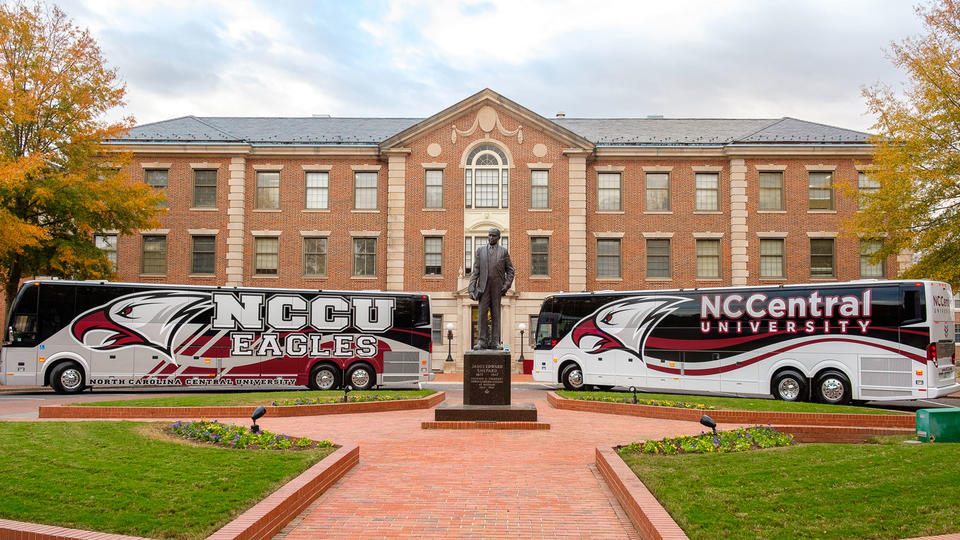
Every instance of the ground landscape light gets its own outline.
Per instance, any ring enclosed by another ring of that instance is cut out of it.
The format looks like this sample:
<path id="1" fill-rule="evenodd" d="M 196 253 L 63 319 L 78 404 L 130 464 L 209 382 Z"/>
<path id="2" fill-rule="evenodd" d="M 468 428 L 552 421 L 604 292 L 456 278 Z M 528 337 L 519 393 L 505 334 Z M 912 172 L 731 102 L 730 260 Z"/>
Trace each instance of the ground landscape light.
<path id="1" fill-rule="evenodd" d="M 253 433 L 259 433 L 260 429 L 256 422 L 259 418 L 263 417 L 266 413 L 266 409 L 261 405 L 256 408 L 251 415 L 251 419 L 253 420 L 253 424 L 249 430 Z"/>
<path id="2" fill-rule="evenodd" d="M 706 427 L 711 428 L 713 431 L 714 435 L 716 435 L 716 423 L 710 416 L 703 414 L 700 419 L 700 423 Z"/>

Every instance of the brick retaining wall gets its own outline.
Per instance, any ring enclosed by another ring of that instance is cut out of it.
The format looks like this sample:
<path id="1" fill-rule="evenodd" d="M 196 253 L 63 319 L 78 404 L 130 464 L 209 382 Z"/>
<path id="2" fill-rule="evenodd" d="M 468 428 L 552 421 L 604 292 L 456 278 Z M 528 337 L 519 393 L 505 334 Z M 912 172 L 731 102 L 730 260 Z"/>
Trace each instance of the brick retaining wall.
<path id="1" fill-rule="evenodd" d="M 111 407 L 59 405 L 39 407 L 39 418 L 129 419 L 174 418 L 235 418 L 250 417 L 257 406 L 192 407 Z M 446 400 L 444 391 L 420 398 L 404 400 L 286 406 L 266 406 L 266 416 L 273 417 L 313 416 L 332 414 L 378 412 L 421 409 L 428 409 Z"/>
<path id="2" fill-rule="evenodd" d="M 684 539 L 688 537 L 654 496 L 613 449 L 596 447 L 596 466 L 608 485 L 615 495 L 642 538 L 659 539 Z"/>

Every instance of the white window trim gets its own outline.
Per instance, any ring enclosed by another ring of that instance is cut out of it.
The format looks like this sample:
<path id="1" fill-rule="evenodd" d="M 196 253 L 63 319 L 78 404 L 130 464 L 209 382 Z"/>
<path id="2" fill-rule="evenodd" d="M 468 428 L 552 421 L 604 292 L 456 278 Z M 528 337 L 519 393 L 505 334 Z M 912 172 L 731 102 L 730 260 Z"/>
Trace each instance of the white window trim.
<path id="1" fill-rule="evenodd" d="M 720 173 L 724 170 L 722 166 L 692 166 L 691 168 L 694 173 Z"/>
<path id="2" fill-rule="evenodd" d="M 593 234 L 595 238 L 602 239 L 622 239 L 626 233 L 622 232 L 611 232 L 594 232 Z"/>
<path id="3" fill-rule="evenodd" d="M 433 162 L 429 163 L 421 163 L 421 166 L 425 169 L 438 170 L 443 170 L 447 167 L 447 163 Z"/>
<path id="4" fill-rule="evenodd" d="M 808 172 L 834 172 L 838 168 L 834 165 L 829 165 L 820 164 L 816 165 L 806 165 L 805 167 Z"/>
<path id="5" fill-rule="evenodd" d="M 662 232 L 658 231 L 656 232 L 646 232 L 642 233 L 642 237 L 649 239 L 669 239 L 674 237 L 674 232 Z"/>
<path id="6" fill-rule="evenodd" d="M 173 164 L 171 163 L 150 162 L 152 163 L 140 163 L 141 167 L 145 170 L 156 170 L 165 169 L 169 170 Z"/>
<path id="7" fill-rule="evenodd" d="M 551 237 L 553 233 L 553 230 L 546 230 L 539 229 L 535 230 L 526 230 L 526 235 L 533 237 Z"/>
<path id="8" fill-rule="evenodd" d="M 767 232 L 757 232 L 756 234 L 758 238 L 765 239 L 783 239 L 788 236 L 788 232 L 781 232 L 769 231 Z"/>
<path id="9" fill-rule="evenodd" d="M 204 228 L 200 229 L 188 229 L 187 232 L 192 236 L 214 236 L 219 233 L 219 229 L 207 229 Z"/>
<path id="10" fill-rule="evenodd" d="M 810 238 L 837 238 L 839 234 L 838 232 L 820 231 L 814 232 L 807 232 L 807 236 Z"/>
<path id="11" fill-rule="evenodd" d="M 355 172 L 379 172 L 383 166 L 377 165 L 361 164 L 363 165 L 352 165 L 351 170 Z"/>
<path id="12" fill-rule="evenodd" d="M 440 230 L 432 229 L 430 230 L 420 230 L 421 236 L 430 236 L 434 237 L 438 236 L 442 237 L 446 235 L 447 231 L 445 230 Z"/>
<path id="13" fill-rule="evenodd" d="M 697 239 L 720 239 L 724 237 L 724 233 L 720 232 L 711 232 L 696 232 L 692 233 L 693 237 Z"/>
<path id="14" fill-rule="evenodd" d="M 281 236 L 282 231 L 276 230 L 251 230 L 251 235 L 255 237 L 277 237 Z"/>
<path id="15" fill-rule="evenodd" d="M 363 230 L 359 231 L 349 231 L 349 235 L 352 237 L 378 237 L 381 235 L 381 231 L 370 231 Z"/>
<path id="16" fill-rule="evenodd" d="M 303 164 L 302 168 L 304 172 L 327 172 L 329 173 L 332 169 L 332 165 L 326 164 Z"/>
<path id="17" fill-rule="evenodd" d="M 283 170 L 284 166 L 281 164 L 255 164 L 251 167 L 257 172 L 279 172 Z"/>
<path id="18" fill-rule="evenodd" d="M 787 165 L 767 164 L 758 164 L 754 165 L 755 169 L 759 172 L 784 172 L 788 167 Z"/>
<path id="19" fill-rule="evenodd" d="M 643 166 L 642 169 L 645 173 L 648 172 L 655 172 L 653 173 L 662 172 L 671 173 L 674 167 L 670 166 Z"/>

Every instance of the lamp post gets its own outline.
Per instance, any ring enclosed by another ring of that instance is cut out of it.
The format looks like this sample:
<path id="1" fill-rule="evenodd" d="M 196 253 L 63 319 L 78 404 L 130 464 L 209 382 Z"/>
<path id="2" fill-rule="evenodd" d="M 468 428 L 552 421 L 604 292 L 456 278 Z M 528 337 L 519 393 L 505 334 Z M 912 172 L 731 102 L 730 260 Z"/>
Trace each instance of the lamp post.
<path id="1" fill-rule="evenodd" d="M 526 328 L 526 324 L 521 322 L 518 326 L 520 333 L 521 342 L 520 355 L 518 362 L 524 362 L 524 335 Z"/>
<path id="2" fill-rule="evenodd" d="M 448 347 L 448 355 L 445 360 L 447 362 L 453 362 L 452 351 L 452 344 L 454 323 L 447 323 L 446 327 L 447 331 Z"/>

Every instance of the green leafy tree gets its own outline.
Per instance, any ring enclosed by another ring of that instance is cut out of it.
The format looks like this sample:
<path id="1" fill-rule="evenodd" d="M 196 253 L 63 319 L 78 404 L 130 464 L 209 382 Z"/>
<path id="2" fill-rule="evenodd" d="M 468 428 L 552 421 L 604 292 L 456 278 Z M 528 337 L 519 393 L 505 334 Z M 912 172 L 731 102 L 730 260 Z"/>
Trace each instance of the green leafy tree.
<path id="1" fill-rule="evenodd" d="M 872 178 L 881 184 L 877 193 L 859 193 L 862 211 L 850 222 L 852 231 L 863 236 L 883 239 L 883 247 L 874 260 L 905 251 L 915 253 L 915 262 L 902 276 L 909 278 L 927 277 L 951 283 L 955 290 L 960 286 L 960 3 L 953 0 L 941 0 L 934 4 L 916 9 L 925 27 L 924 35 L 891 45 L 890 56 L 895 65 L 905 70 L 909 78 L 902 97 L 887 85 L 878 84 L 864 89 L 869 111 L 876 116 Z"/>
<path id="2" fill-rule="evenodd" d="M 9 306 L 23 276 L 44 275 L 80 278 L 112 278 L 113 266 L 94 244 L 93 236 L 97 231 L 116 230 L 122 233 L 154 225 L 161 197 L 143 183 L 131 184 L 119 168 L 127 156 L 104 152 L 101 141 L 120 135 L 132 125 L 132 118 L 117 122 L 102 120 L 105 112 L 122 104 L 125 88 L 106 63 L 97 44 L 86 30 L 78 29 L 60 9 L 39 4 L 29 6 L 19 2 L 12 4 L 0 3 L 0 276 L 4 282 L 5 306 Z"/>

